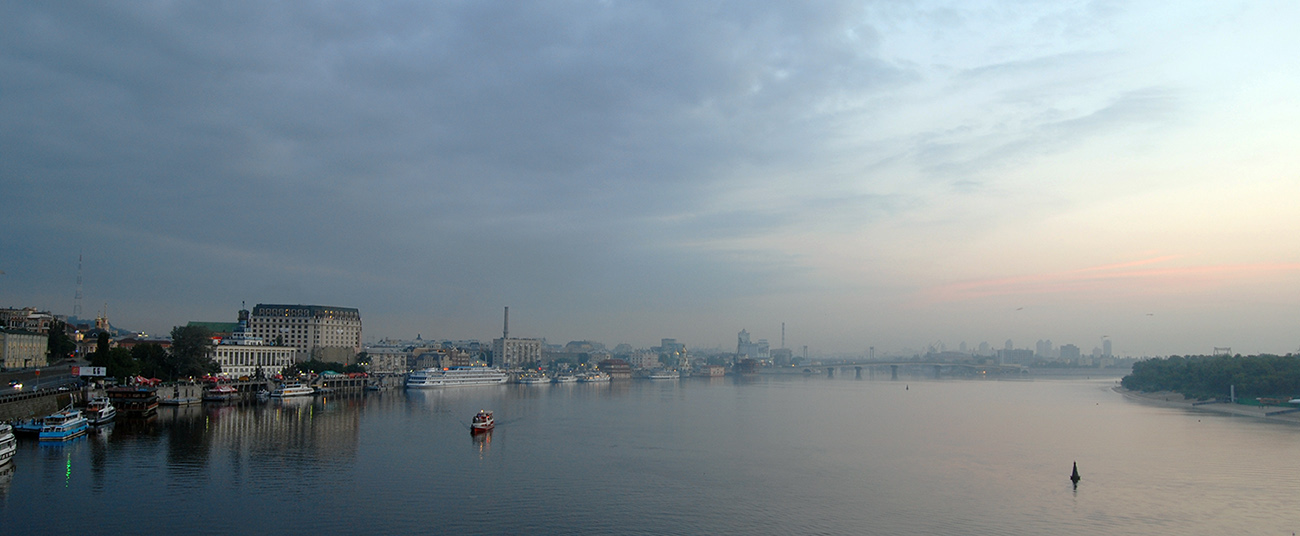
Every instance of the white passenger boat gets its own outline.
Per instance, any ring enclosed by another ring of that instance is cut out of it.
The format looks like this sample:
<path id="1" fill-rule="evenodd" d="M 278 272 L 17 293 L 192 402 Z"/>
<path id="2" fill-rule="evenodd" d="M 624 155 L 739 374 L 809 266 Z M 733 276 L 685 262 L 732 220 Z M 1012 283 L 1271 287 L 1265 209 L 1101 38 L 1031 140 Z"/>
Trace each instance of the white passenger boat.
<path id="1" fill-rule="evenodd" d="M 98 397 L 90 399 L 83 413 L 90 425 L 100 425 L 113 421 L 117 413 L 116 408 L 112 405 L 111 400 L 106 397 Z"/>
<path id="2" fill-rule="evenodd" d="M 508 378 L 508 374 L 492 367 L 451 367 L 446 369 L 434 368 L 426 369 L 413 372 L 407 377 L 406 388 L 411 389 L 440 388 L 445 387 L 504 384 Z"/>
<path id="3" fill-rule="evenodd" d="M 584 383 L 603 382 L 608 382 L 612 379 L 607 373 L 597 371 L 599 372 L 595 372 L 585 373 L 579 376 L 579 381 Z"/>
<path id="4" fill-rule="evenodd" d="M 536 385 L 547 384 L 551 383 L 551 378 L 545 375 L 528 375 L 519 377 L 516 381 L 521 384 Z"/>
<path id="5" fill-rule="evenodd" d="M 234 400 L 238 397 L 238 389 L 230 385 L 217 385 L 208 388 L 203 397 L 203 401 L 216 402 L 222 402 Z"/>
<path id="6" fill-rule="evenodd" d="M 273 398 L 285 398 L 301 396 L 309 396 L 314 393 L 314 389 L 310 387 L 297 384 L 285 384 L 270 393 L 269 396 Z"/>
<path id="7" fill-rule="evenodd" d="M 576 376 L 569 374 L 563 374 L 555 377 L 553 380 L 554 383 L 573 383 L 578 381 L 578 378 Z"/>
<path id="8" fill-rule="evenodd" d="M 67 409 L 48 416 L 43 419 L 43 427 L 39 435 L 40 441 L 65 441 L 85 434 L 90 424 L 80 411 Z"/>
<path id="9" fill-rule="evenodd" d="M 661 370 L 654 370 L 647 375 L 646 378 L 652 380 L 660 380 L 679 379 L 680 375 L 677 371 Z"/>
<path id="10" fill-rule="evenodd" d="M 15 453 L 17 442 L 15 435 L 11 426 L 6 423 L 0 423 L 0 467 L 11 461 Z"/>

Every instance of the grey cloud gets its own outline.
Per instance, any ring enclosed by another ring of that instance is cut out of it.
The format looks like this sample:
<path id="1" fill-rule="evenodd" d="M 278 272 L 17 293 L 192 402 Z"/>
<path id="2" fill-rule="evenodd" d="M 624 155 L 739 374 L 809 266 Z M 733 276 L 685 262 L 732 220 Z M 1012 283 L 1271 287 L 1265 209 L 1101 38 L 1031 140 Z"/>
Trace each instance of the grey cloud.
<path id="1" fill-rule="evenodd" d="M 623 281 L 590 277 L 600 270 L 635 271 L 698 236 L 732 237 L 746 211 L 700 214 L 702 199 L 735 178 L 735 166 L 794 165 L 817 154 L 830 126 L 814 112 L 821 102 L 905 83 L 911 75 L 873 56 L 878 36 L 853 3 L 490 3 L 70 3 L 7 4 L 0 11 L 1 142 L 11 155 L 0 177 L 10 191 L 4 221 L 58 217 L 68 224 L 41 237 L 64 248 L 90 240 L 108 240 L 102 256 L 161 257 L 150 272 L 175 273 L 174 288 L 189 288 L 179 300 L 212 299 L 256 273 L 250 288 L 282 289 L 283 299 L 331 301 L 331 295 L 383 303 L 370 295 L 393 295 L 428 273 L 440 274 L 420 296 L 432 299 L 475 287 L 485 298 L 541 284 L 562 292 L 592 282 L 654 293 L 659 285 L 685 285 L 689 274 L 716 272 L 713 282 L 755 260 L 693 250 L 695 265 L 660 263 L 661 276 Z M 778 215 L 743 219 L 759 233 L 789 221 Z M 122 274 L 121 299 L 152 284 Z M 731 279 L 762 287 L 767 268 Z M 654 215 L 684 215 L 680 226 L 659 226 Z M 62 201 L 66 193 L 85 197 L 73 206 Z M 132 270 L 134 261 L 106 264 Z M 332 267 L 299 272 L 294 266 Z"/>

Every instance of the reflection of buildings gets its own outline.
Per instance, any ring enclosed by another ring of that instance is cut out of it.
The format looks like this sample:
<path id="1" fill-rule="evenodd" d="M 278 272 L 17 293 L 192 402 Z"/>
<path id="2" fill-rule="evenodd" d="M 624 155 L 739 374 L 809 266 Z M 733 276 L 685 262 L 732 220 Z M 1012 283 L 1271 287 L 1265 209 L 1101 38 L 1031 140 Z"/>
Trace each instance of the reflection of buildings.
<path id="1" fill-rule="evenodd" d="M 362 397 L 338 397 L 323 399 L 302 398 L 274 401 L 264 405 L 238 407 L 227 413 L 210 414 L 211 422 L 209 426 L 213 444 L 222 445 L 241 458 L 249 458 L 268 463 L 276 463 L 306 456 L 345 463 L 356 458 Z"/>
<path id="2" fill-rule="evenodd" d="M 7 496 L 11 480 L 15 471 L 15 465 L 12 463 L 7 463 L 0 467 L 0 500 L 4 500 Z"/>

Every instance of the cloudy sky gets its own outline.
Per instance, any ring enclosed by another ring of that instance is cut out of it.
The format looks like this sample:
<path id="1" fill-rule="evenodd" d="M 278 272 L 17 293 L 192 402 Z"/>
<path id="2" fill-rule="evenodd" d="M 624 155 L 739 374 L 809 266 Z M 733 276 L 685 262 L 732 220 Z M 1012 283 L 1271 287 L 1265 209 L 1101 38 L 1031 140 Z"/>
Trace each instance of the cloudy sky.
<path id="1" fill-rule="evenodd" d="M 912 352 L 931 345 L 1073 343 L 1088 351 L 1108 336 L 1120 355 L 1206 353 L 1221 345 L 1246 354 L 1300 349 L 1300 44 L 1300 4 L 1292 2 L 692 2 L 2 2 L 0 12 L 0 304 L 73 312 L 78 253 L 84 257 L 83 317 L 106 308 L 114 325 L 158 334 L 191 320 L 232 321 L 241 302 L 348 305 L 361 309 L 367 337 L 488 338 L 500 335 L 502 306 L 511 306 L 511 335 L 651 346 L 671 336 L 693 347 L 732 347 L 741 328 L 778 346 L 784 321 L 788 346 L 825 354 Z"/>

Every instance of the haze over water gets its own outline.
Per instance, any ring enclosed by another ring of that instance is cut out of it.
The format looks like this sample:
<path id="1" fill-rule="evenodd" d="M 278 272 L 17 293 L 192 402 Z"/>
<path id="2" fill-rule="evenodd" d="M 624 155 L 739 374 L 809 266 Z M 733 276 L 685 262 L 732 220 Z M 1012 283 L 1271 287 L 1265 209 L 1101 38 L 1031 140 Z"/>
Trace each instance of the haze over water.
<path id="1" fill-rule="evenodd" d="M 1288 534 L 1300 527 L 1295 497 L 1300 496 L 1300 428 L 1249 419 L 1146 406 L 1111 392 L 1116 378 L 1024 381 L 863 381 L 796 376 L 549 386 L 507 386 L 293 401 L 262 406 L 168 409 L 150 426 L 119 422 L 112 431 L 56 447 L 24 440 L 14 464 L 0 480 L 0 526 L 5 534 L 122 533 L 428 534 L 537 533 L 585 534 Z M 500 425 L 489 437 L 471 439 L 466 421 L 482 408 L 495 409 Z M 1067 478 L 1076 459 L 1084 479 L 1075 490 Z"/>

